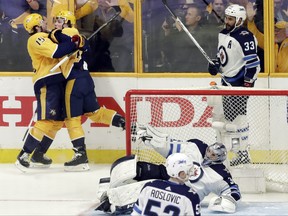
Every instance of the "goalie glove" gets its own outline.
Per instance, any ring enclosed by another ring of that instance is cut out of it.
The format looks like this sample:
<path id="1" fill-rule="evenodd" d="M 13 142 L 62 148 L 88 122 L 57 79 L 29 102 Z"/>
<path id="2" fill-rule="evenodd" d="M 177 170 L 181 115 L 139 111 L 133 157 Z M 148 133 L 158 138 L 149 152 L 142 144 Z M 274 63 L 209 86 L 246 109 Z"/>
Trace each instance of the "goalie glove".
<path id="1" fill-rule="evenodd" d="M 138 126 L 139 130 L 138 129 L 137 134 L 138 138 L 142 139 L 142 141 L 146 144 L 148 144 L 147 141 L 152 145 L 155 147 L 166 146 L 166 145 L 170 140 L 170 138 L 168 134 L 163 133 L 159 131 L 150 125 L 148 124 L 144 126 Z"/>
<path id="2" fill-rule="evenodd" d="M 147 128 L 143 126 L 139 126 L 139 129 L 136 133 L 136 134 L 137 139 L 141 139 L 145 144 L 146 139 L 148 141 L 151 141 L 153 137 L 152 136 L 147 134 Z"/>
<path id="3" fill-rule="evenodd" d="M 210 200 L 208 208 L 209 210 L 214 211 L 228 213 L 235 213 L 236 211 L 236 207 L 237 203 L 235 199 L 232 196 L 228 195 L 224 195 L 219 197 L 214 197 Z"/>
<path id="4" fill-rule="evenodd" d="M 214 64 L 214 65 L 210 63 L 209 62 L 208 69 L 209 73 L 214 76 L 218 74 L 216 73 L 220 73 L 220 65 L 221 67 L 220 62 L 218 58 L 216 59 L 212 59 L 212 60 Z"/>

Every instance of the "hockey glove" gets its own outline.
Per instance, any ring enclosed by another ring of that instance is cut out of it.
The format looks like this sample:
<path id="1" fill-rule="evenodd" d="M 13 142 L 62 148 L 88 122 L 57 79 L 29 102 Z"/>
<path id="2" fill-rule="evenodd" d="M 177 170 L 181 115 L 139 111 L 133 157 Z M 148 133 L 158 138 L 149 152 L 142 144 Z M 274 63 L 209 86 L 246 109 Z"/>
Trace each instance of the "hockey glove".
<path id="1" fill-rule="evenodd" d="M 248 78 L 244 78 L 244 82 L 243 86 L 246 87 L 254 87 L 254 82 L 256 82 L 252 79 Z"/>
<path id="2" fill-rule="evenodd" d="M 83 48 L 83 47 L 85 43 L 85 39 L 80 35 L 74 35 L 71 37 L 71 41 L 75 43 L 78 49 L 79 47 L 79 49 Z"/>
<path id="3" fill-rule="evenodd" d="M 209 63 L 208 70 L 210 74 L 214 76 L 218 74 L 216 73 L 220 73 L 220 64 L 219 59 L 212 59 L 212 60 L 214 63 L 214 65 Z"/>

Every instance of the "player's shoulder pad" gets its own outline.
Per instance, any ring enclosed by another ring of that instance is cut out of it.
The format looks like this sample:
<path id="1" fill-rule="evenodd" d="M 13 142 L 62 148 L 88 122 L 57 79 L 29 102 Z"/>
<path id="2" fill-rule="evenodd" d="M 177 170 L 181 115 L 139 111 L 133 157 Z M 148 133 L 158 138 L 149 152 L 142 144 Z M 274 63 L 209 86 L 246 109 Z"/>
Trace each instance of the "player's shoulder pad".
<path id="1" fill-rule="evenodd" d="M 80 35 L 79 31 L 75 28 L 73 27 L 71 28 L 64 28 L 62 31 L 62 33 L 67 35 L 70 36 L 76 35 Z"/>

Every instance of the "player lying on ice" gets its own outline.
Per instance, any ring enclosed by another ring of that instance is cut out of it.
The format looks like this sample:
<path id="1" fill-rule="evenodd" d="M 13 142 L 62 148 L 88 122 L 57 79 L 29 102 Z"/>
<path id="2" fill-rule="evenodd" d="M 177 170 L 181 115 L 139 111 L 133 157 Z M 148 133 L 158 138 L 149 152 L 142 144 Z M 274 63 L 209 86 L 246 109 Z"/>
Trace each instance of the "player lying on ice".
<path id="1" fill-rule="evenodd" d="M 183 141 L 172 139 L 168 134 L 164 134 L 149 125 L 144 126 L 137 131 L 137 136 L 147 145 L 151 147 L 165 158 L 172 154 L 177 152 L 186 154 L 193 162 L 195 176 L 190 176 L 189 180 L 185 184 L 195 190 L 198 194 L 201 202 L 208 194 L 213 193 L 217 195 L 210 200 L 208 208 L 213 211 L 232 213 L 236 212 L 237 202 L 242 197 L 238 186 L 234 181 L 228 169 L 223 163 L 227 156 L 227 151 L 225 146 L 221 143 L 216 143 L 209 145 L 198 139 L 191 139 L 187 141 Z M 110 178 L 106 178 L 100 179 L 99 189 L 98 193 L 102 194 L 100 201 L 100 205 L 95 209 L 117 214 L 131 213 L 134 203 L 135 203 L 144 184 L 152 179 L 170 179 L 163 164 L 158 165 L 146 162 L 137 161 L 137 156 L 131 155 L 119 159 L 112 164 L 110 172 Z"/>

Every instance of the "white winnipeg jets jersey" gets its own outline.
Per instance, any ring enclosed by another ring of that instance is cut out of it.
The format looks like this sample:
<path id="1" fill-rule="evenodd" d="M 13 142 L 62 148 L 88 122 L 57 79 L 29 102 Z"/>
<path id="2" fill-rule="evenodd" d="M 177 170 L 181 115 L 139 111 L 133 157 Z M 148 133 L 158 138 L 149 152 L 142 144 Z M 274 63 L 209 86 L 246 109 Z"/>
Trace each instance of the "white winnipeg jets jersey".
<path id="1" fill-rule="evenodd" d="M 250 31 L 243 27 L 240 27 L 231 32 L 229 32 L 225 29 L 220 32 L 218 38 L 218 51 L 217 56 L 220 60 L 222 74 L 226 77 L 233 77 L 237 76 L 246 77 L 250 79 L 256 80 L 257 76 L 260 71 L 260 62 L 259 58 L 257 54 L 257 47 L 258 43 L 256 38 Z M 242 73 L 241 75 L 238 73 Z"/>
<path id="2" fill-rule="evenodd" d="M 163 180 L 153 180 L 153 181 L 146 183 L 142 189 L 137 201 L 134 205 L 132 215 L 148 215 L 146 216 L 155 215 L 183 215 L 196 216 L 200 215 L 200 201 L 199 197 L 195 191 L 191 188 L 185 185 L 181 185 L 174 182 Z"/>

